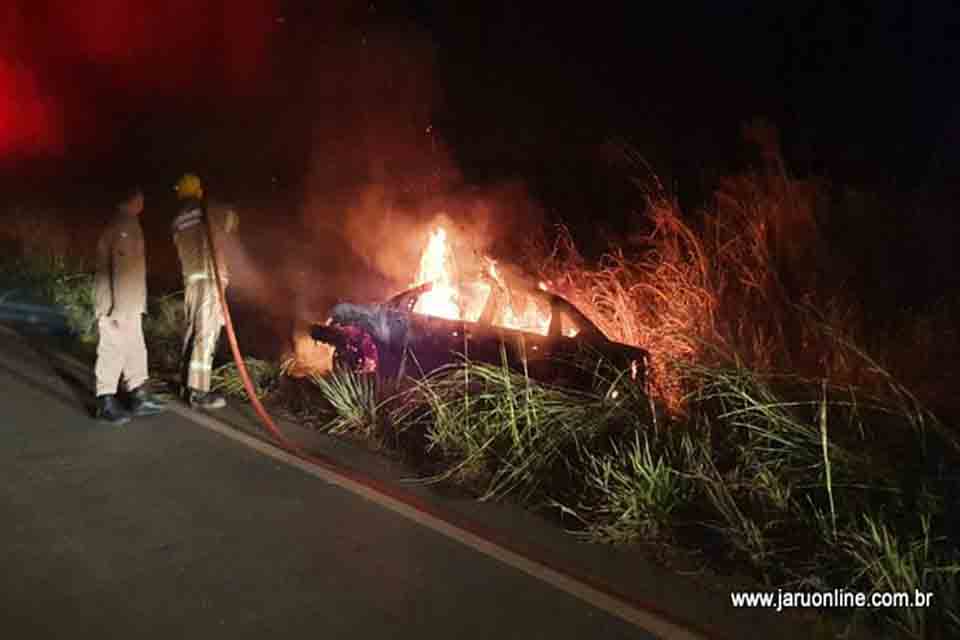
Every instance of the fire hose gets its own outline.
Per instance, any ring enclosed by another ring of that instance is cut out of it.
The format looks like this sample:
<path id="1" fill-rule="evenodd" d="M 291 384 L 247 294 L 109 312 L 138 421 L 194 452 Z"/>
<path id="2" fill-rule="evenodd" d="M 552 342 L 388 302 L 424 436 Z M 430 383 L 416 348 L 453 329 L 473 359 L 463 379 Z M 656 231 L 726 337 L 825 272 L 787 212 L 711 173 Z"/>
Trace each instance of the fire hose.
<path id="1" fill-rule="evenodd" d="M 222 312 L 226 331 L 233 358 L 247 395 L 256 413 L 268 432 L 281 447 L 305 459 L 312 458 L 298 446 L 284 436 L 264 407 L 257 394 L 251 379 L 237 341 L 226 296 L 226 290 L 221 276 L 220 255 L 219 248 L 216 243 L 216 235 L 210 215 L 206 215 L 206 231 L 210 245 L 218 298 Z"/>
<path id="2" fill-rule="evenodd" d="M 284 436 L 264 407 L 257 395 L 238 344 L 226 296 L 226 291 L 221 275 L 220 257 L 210 216 L 206 216 L 206 233 L 210 244 L 219 301 L 232 354 L 246 393 L 255 411 L 268 432 L 283 449 L 305 461 L 324 468 L 363 487 L 367 492 L 371 490 L 438 521 L 445 527 L 454 526 L 482 541 L 484 546 L 492 544 L 523 559 L 524 566 L 532 562 L 568 579 L 572 578 L 588 588 L 622 603 L 613 608 L 607 606 L 603 608 L 637 624 L 633 616 L 625 616 L 620 610 L 624 604 L 640 611 L 653 614 L 666 624 L 667 628 L 680 629 L 683 637 L 702 638 L 699 632 L 673 620 L 671 616 L 650 603 L 639 601 L 591 575 L 584 575 L 560 564 L 548 560 L 543 551 L 529 544 L 519 544 L 500 533 L 465 518 L 445 512 L 423 499 L 343 466 L 328 458 L 310 454 Z"/>

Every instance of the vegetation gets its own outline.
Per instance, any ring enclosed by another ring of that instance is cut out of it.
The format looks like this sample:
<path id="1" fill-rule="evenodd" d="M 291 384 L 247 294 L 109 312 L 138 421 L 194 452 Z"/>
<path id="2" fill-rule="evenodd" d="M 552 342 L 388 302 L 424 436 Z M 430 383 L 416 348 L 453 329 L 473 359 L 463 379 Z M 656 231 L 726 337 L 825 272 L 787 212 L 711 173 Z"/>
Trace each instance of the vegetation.
<path id="1" fill-rule="evenodd" d="M 245 357 L 244 362 L 256 395 L 259 400 L 266 398 L 278 385 L 282 370 L 280 365 L 275 363 L 250 357 Z M 249 398 L 235 362 L 229 362 L 215 369 L 212 378 L 212 388 L 229 396 L 245 401 Z"/>
<path id="2" fill-rule="evenodd" d="M 84 343 L 90 344 L 96 340 L 92 275 L 85 271 L 83 263 L 79 260 L 44 254 L 28 255 L 13 255 L 0 263 L 0 303 L 24 303 L 38 306 L 62 317 L 64 328 Z"/>
<path id="3" fill-rule="evenodd" d="M 421 381 L 401 396 L 392 417 L 394 423 L 407 426 L 420 422 L 425 430 L 427 451 L 448 462 L 450 468 L 436 479 L 455 478 L 476 485 L 483 500 L 513 495 L 522 502 L 542 497 L 548 485 L 572 483 L 570 460 L 582 443 L 598 438 L 611 423 L 610 416 L 618 411 L 618 406 L 606 402 L 604 396 L 549 387 L 533 383 L 524 375 L 512 372 L 505 364 L 500 366 L 466 362 L 461 365 L 441 370 Z"/>
<path id="4" fill-rule="evenodd" d="M 333 411 L 333 416 L 326 425 L 326 430 L 335 434 L 357 434 L 372 438 L 377 435 L 380 424 L 380 409 L 383 404 L 383 400 L 379 392 L 380 386 L 375 377 L 337 367 L 329 376 L 317 376 L 312 379 L 319 389 Z"/>
<path id="5" fill-rule="evenodd" d="M 143 328 L 152 370 L 163 374 L 172 374 L 177 372 L 180 366 L 181 355 L 186 323 L 184 313 L 183 292 L 179 291 L 158 297 L 152 297 L 148 302 L 148 313 L 144 316 Z"/>
<path id="6" fill-rule="evenodd" d="M 655 542 L 679 553 L 686 549 L 717 570 L 745 566 L 766 586 L 810 590 L 933 592 L 933 607 L 828 612 L 840 628 L 860 625 L 909 638 L 960 636 L 960 528 L 951 508 L 960 494 L 960 437 L 948 421 L 957 416 L 927 408 L 950 394 L 929 372 L 956 366 L 958 302 L 945 300 L 927 311 L 892 313 L 857 278 L 867 259 L 851 248 L 838 215 L 860 220 L 854 206 L 839 210 L 824 181 L 791 177 L 781 158 L 775 130 L 756 122 L 744 134 L 761 152 L 760 167 L 719 181 L 712 204 L 699 212 L 683 212 L 628 146 L 614 147 L 620 162 L 635 178 L 645 226 L 642 242 L 614 248 L 598 263 L 585 259 L 564 229 L 550 245 L 531 248 L 530 270 L 587 314 L 610 338 L 649 349 L 653 360 L 651 395 L 621 382 L 629 376 L 602 363 L 593 370 L 593 388 L 573 390 L 542 385 L 509 368 L 467 361 L 389 388 L 375 378 L 339 369 L 313 380 L 312 413 L 327 431 L 384 442 L 429 462 L 427 480 L 463 483 L 484 500 L 510 499 L 559 514 L 578 535 L 603 543 Z M 89 327 L 89 281 L 60 262 L 5 261 L 1 275 L 74 314 L 77 328 Z M 181 299 L 176 294 L 153 301 L 145 327 L 152 352 L 176 365 L 182 336 Z M 247 360 L 260 396 L 276 388 L 283 368 L 264 361 Z M 246 397 L 232 364 L 217 369 L 217 386 L 228 394 Z"/>

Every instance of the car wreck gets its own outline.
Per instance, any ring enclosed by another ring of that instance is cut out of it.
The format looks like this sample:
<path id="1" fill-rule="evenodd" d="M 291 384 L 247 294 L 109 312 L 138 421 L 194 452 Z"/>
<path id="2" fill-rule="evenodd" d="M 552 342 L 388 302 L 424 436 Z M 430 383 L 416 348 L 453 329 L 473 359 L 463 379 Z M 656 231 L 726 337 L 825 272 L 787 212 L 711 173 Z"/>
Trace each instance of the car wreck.
<path id="1" fill-rule="evenodd" d="M 334 364 L 359 372 L 374 373 L 383 378 L 419 377 L 464 359 L 495 365 L 505 365 L 538 381 L 570 387 L 589 388 L 596 369 L 603 363 L 627 374 L 631 382 L 645 387 L 650 355 L 644 349 L 612 341 L 572 303 L 555 293 L 539 290 L 530 292 L 549 308 L 549 323 L 544 334 L 505 327 L 493 323 L 503 296 L 490 295 L 476 321 L 440 317 L 415 312 L 418 300 L 433 289 L 433 283 L 426 283 L 400 293 L 382 303 L 362 304 L 343 302 L 334 306 L 326 323 L 310 326 L 310 337 L 334 348 Z"/>

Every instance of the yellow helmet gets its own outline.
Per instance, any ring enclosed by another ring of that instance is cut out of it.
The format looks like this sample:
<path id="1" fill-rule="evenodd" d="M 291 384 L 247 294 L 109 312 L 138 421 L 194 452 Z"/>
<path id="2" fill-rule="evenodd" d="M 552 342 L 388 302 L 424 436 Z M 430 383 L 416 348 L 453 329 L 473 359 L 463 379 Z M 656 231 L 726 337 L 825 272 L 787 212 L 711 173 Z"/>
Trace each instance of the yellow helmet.
<path id="1" fill-rule="evenodd" d="M 175 190 L 178 197 L 182 199 L 189 198 L 203 198 L 203 188 L 201 180 L 195 174 L 187 173 L 181 177 L 175 186 Z"/>

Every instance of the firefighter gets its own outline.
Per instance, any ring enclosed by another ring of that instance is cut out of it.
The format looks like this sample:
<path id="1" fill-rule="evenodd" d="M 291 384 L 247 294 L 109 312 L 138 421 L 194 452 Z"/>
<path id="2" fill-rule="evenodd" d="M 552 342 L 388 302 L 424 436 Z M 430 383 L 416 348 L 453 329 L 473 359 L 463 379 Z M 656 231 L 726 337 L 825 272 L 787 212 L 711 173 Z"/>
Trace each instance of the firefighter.
<path id="1" fill-rule="evenodd" d="M 163 411 L 164 405 L 149 394 L 145 384 L 148 379 L 147 355 L 142 326 L 142 316 L 146 309 L 146 277 L 144 239 L 139 217 L 144 207 L 144 195 L 138 187 L 126 192 L 98 242 L 95 281 L 95 310 L 99 331 L 95 369 L 97 404 L 96 415 L 98 420 L 117 425 L 127 423 L 132 416 L 152 415 Z M 118 389 L 122 386 L 129 390 L 126 406 L 118 400 Z"/>
<path id="2" fill-rule="evenodd" d="M 181 177 L 175 187 L 180 206 L 172 225 L 172 231 L 181 266 L 184 283 L 186 329 L 182 355 L 182 377 L 186 399 L 192 407 L 202 409 L 219 409 L 226 405 L 224 396 L 211 390 L 212 363 L 224 320 L 218 294 L 213 250 L 209 236 L 208 223 L 216 235 L 214 241 L 216 248 L 222 247 L 226 235 L 236 232 L 240 220 L 232 207 L 206 202 L 202 183 L 196 175 L 188 173 Z M 225 288 L 229 278 L 228 268 L 220 255 L 217 264 Z"/>

